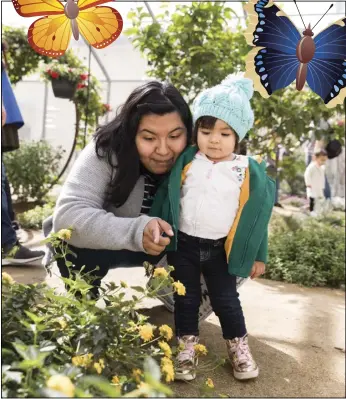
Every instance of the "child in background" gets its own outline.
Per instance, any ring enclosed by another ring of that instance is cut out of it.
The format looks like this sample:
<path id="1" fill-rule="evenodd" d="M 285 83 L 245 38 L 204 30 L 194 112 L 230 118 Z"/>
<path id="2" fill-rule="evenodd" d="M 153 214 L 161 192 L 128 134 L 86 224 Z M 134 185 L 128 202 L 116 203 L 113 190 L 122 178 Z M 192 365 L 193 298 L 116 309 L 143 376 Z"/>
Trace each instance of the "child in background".
<path id="1" fill-rule="evenodd" d="M 187 148 L 177 161 L 171 172 L 168 182 L 158 189 L 150 215 L 159 216 L 171 224 L 175 234 L 167 248 L 168 264 L 175 267 L 173 277 L 186 287 L 186 295 L 175 295 L 175 327 L 180 349 L 177 358 L 175 380 L 191 380 L 195 378 L 197 365 L 194 346 L 199 342 L 198 313 L 201 297 L 200 274 L 204 275 L 213 309 L 219 318 L 234 376 L 241 380 L 258 377 L 259 369 L 250 351 L 244 317 L 236 286 L 237 276 L 255 278 L 264 273 L 267 259 L 268 225 L 274 204 L 275 182 L 266 175 L 266 165 L 262 160 L 236 154 L 238 144 L 253 126 L 254 116 L 250 103 L 253 92 L 253 84 L 251 80 L 230 75 L 220 84 L 204 91 L 194 100 L 193 113 L 195 123 L 194 138 L 197 145 Z"/>
<path id="2" fill-rule="evenodd" d="M 316 207 L 316 202 L 322 201 L 324 197 L 325 181 L 325 175 L 324 166 L 327 160 L 327 153 L 324 149 L 319 149 L 315 151 L 313 160 L 307 167 L 304 174 L 304 178 L 307 192 L 307 196 L 309 200 L 309 208 L 311 216 L 317 216 Z"/>

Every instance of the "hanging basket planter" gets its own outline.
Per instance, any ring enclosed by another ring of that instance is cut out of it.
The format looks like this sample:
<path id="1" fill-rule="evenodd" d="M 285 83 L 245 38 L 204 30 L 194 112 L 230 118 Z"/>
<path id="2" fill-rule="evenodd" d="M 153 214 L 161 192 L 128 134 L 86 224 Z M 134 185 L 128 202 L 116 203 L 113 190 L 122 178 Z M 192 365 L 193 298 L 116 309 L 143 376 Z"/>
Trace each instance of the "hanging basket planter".
<path id="1" fill-rule="evenodd" d="M 52 82 L 52 86 L 53 92 L 55 97 L 60 98 L 67 99 L 71 99 L 73 98 L 76 91 L 77 83 L 78 82 L 72 82 L 66 79 L 62 78 L 59 79 L 53 79 Z"/>

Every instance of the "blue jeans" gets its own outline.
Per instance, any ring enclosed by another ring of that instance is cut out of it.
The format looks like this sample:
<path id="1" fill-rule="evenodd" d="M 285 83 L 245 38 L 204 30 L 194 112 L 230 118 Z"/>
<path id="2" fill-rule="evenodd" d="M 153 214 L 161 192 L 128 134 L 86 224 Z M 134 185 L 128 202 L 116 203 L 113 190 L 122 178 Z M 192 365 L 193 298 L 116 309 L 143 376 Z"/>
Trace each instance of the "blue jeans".
<path id="1" fill-rule="evenodd" d="M 325 177 L 325 184 L 324 195 L 326 199 L 331 199 L 331 189 L 326 175 Z"/>
<path id="2" fill-rule="evenodd" d="M 167 255 L 168 264 L 174 266 L 175 269 L 172 275 L 176 282 L 178 279 L 186 287 L 186 292 L 185 296 L 174 294 L 175 304 L 174 315 L 175 313 L 175 327 L 177 336 L 192 335 L 199 336 L 198 321 L 198 313 L 201 300 L 201 295 L 200 274 L 203 273 L 207 286 L 212 307 L 215 313 L 219 317 L 224 339 L 232 339 L 236 337 L 243 337 L 246 333 L 245 321 L 236 286 L 236 276 L 228 273 L 228 264 L 224 248 L 225 238 L 217 240 L 204 239 L 190 236 L 179 231 L 178 236 L 178 248 L 177 252 L 168 252 Z"/>
<path id="3" fill-rule="evenodd" d="M 13 229 L 9 213 L 8 205 L 8 201 L 5 188 L 5 182 L 6 178 L 4 165 L 2 162 L 1 181 L 1 191 L 2 189 L 1 198 L 1 247 L 6 251 L 14 246 L 17 241 L 15 230 Z"/>

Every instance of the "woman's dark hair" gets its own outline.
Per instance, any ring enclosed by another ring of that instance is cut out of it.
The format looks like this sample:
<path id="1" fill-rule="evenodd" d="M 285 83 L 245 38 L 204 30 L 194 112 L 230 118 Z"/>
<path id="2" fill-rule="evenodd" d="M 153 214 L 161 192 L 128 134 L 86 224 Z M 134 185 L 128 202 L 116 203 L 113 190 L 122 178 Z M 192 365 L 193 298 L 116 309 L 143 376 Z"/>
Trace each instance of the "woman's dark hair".
<path id="1" fill-rule="evenodd" d="M 216 118 L 212 116 L 203 116 L 198 119 L 195 124 L 192 136 L 192 142 L 197 145 L 197 137 L 198 129 L 201 128 L 209 129 L 213 129 L 218 118 Z M 237 133 L 235 131 L 236 141 L 235 139 L 235 144 L 234 153 L 238 153 L 239 149 L 239 137 Z"/>
<path id="2" fill-rule="evenodd" d="M 125 103 L 118 109 L 115 119 L 108 124 L 98 129 L 95 134 L 96 146 L 96 153 L 99 158 L 106 158 L 109 164 L 116 170 L 111 179 L 109 191 L 107 195 L 106 201 L 118 207 L 124 204 L 135 185 L 140 175 L 140 162 L 135 140 L 136 135 L 141 118 L 145 115 L 152 114 L 162 115 L 173 112 L 178 112 L 187 130 L 187 142 L 190 143 L 192 132 L 192 116 L 188 105 L 178 90 L 172 84 L 155 81 L 151 81 L 135 89 L 130 95 Z M 116 165 L 114 163 L 116 157 Z"/>

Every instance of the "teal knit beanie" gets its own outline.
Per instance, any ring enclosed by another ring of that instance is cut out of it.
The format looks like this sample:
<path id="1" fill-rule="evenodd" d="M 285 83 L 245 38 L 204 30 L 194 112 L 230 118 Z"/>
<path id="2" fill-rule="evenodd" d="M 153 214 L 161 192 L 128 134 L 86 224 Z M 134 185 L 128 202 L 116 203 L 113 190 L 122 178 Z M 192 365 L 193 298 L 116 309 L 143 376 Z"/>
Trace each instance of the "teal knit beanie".
<path id="1" fill-rule="evenodd" d="M 195 123 L 200 117 L 207 116 L 212 116 L 225 122 L 234 130 L 239 137 L 239 142 L 243 139 L 248 131 L 252 128 L 254 121 L 254 114 L 251 107 L 250 100 L 252 98 L 254 91 L 252 80 L 235 75 L 229 75 L 218 85 L 203 91 L 197 96 L 193 103 L 192 110 L 194 121 Z"/>

